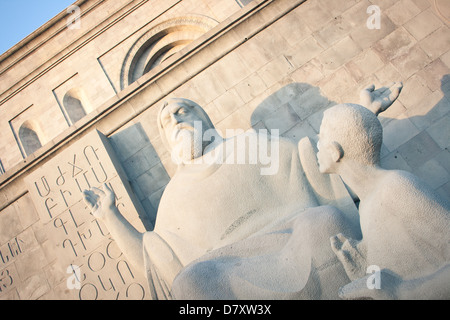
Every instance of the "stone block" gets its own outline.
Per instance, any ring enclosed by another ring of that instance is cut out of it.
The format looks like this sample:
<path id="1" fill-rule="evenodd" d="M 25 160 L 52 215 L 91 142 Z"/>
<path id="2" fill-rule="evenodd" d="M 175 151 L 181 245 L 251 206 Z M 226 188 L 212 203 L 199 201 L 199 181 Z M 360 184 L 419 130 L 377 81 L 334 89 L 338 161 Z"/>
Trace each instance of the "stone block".
<path id="1" fill-rule="evenodd" d="M 440 147 L 440 148 L 445 149 L 449 149 L 450 147 L 450 115 L 448 111 L 447 114 L 426 129 L 427 132 Z M 447 105 L 447 111 L 448 109 L 448 103 Z"/>
<path id="2" fill-rule="evenodd" d="M 46 278 L 45 274 L 38 274 L 31 277 L 22 283 L 22 285 L 18 287 L 18 293 L 21 300 L 36 300 L 50 291 L 50 288 Z"/>
<path id="3" fill-rule="evenodd" d="M 413 174 L 415 174 L 432 188 L 437 189 L 449 181 L 450 175 L 447 170 L 444 169 L 436 159 L 430 159 L 416 169 Z"/>
<path id="4" fill-rule="evenodd" d="M 383 67 L 383 68 L 376 72 L 375 75 L 379 82 L 382 83 L 386 84 L 393 81 L 399 81 L 403 80 L 401 75 L 398 71 L 392 64 L 393 63 L 387 62 Z"/>
<path id="5" fill-rule="evenodd" d="M 348 35 L 353 28 L 353 27 L 349 21 L 345 19 L 341 16 L 338 16 L 333 19 L 326 25 L 322 28 L 313 34 L 316 39 L 322 47 L 327 48 L 331 46 Z"/>
<path id="6" fill-rule="evenodd" d="M 322 7 L 327 9 L 334 17 L 338 16 L 343 12 L 344 12 L 355 5 L 360 1 L 358 0 L 342 0 L 338 2 L 334 0 L 318 0 L 318 1 L 322 6 Z"/>
<path id="7" fill-rule="evenodd" d="M 227 91 L 219 97 L 213 101 L 216 107 L 219 112 L 222 119 L 225 118 L 235 111 L 241 107 L 244 103 L 240 96 L 238 95 L 236 90 L 233 87 L 232 89 Z"/>
<path id="8" fill-rule="evenodd" d="M 252 112 L 251 108 L 243 107 L 238 109 L 231 114 L 227 117 L 216 124 L 216 128 L 222 132 L 227 137 L 226 129 L 238 130 L 246 130 L 250 129 L 251 125 L 251 120 Z"/>
<path id="9" fill-rule="evenodd" d="M 398 148 L 399 152 L 408 164 L 414 171 L 418 167 L 422 165 L 429 160 L 433 158 L 439 153 L 441 152 L 441 149 L 426 131 L 422 131 L 409 140 Z"/>
<path id="10" fill-rule="evenodd" d="M 318 82 L 323 79 L 324 75 L 323 74 L 318 67 L 315 66 L 311 63 L 307 63 L 301 67 L 296 70 L 290 75 L 292 79 L 298 82 L 304 83 L 308 83 L 312 85 L 314 85 Z"/>
<path id="11" fill-rule="evenodd" d="M 318 1 L 307 1 L 294 10 L 302 19 L 306 23 L 310 30 L 314 32 L 320 29 L 330 21 L 333 19 L 333 15 L 327 8 L 326 3 L 323 4 Z"/>
<path id="12" fill-rule="evenodd" d="M 424 67 L 431 61 L 427 54 L 423 51 L 419 45 L 414 45 L 408 52 L 392 60 L 392 65 L 394 65 L 401 74 L 404 79 L 408 78 L 415 73 L 420 70 Z"/>
<path id="13" fill-rule="evenodd" d="M 366 77 L 374 73 L 380 69 L 384 67 L 384 63 L 375 51 L 371 49 L 369 49 L 362 52 L 357 56 L 345 65 L 347 69 L 351 73 L 356 82 L 359 82 Z"/>
<path id="14" fill-rule="evenodd" d="M 167 184 L 170 180 L 169 176 L 163 165 L 159 163 L 149 170 L 137 178 L 136 180 L 143 194 L 149 196 L 158 190 L 163 186 Z"/>
<path id="15" fill-rule="evenodd" d="M 198 92 L 202 92 L 203 102 L 206 104 L 212 101 L 222 94 L 226 91 L 225 87 L 222 81 L 214 72 L 213 68 L 209 68 L 201 73 L 191 80 L 188 86 L 195 86 Z M 198 103 L 202 103 L 202 101 L 197 101 Z"/>
<path id="16" fill-rule="evenodd" d="M 257 96 L 263 92 L 267 89 L 267 87 L 264 82 L 258 74 L 251 74 L 251 75 L 239 83 L 234 88 L 237 92 L 243 101 L 246 103 L 250 101 Z"/>
<path id="17" fill-rule="evenodd" d="M 0 245 L 4 244 L 15 237 L 17 234 L 21 233 L 24 229 L 21 223 L 18 212 L 17 213 L 16 208 L 13 204 L 3 209 L 0 213 Z"/>
<path id="18" fill-rule="evenodd" d="M 112 135 L 110 139 L 121 161 L 124 161 L 128 159 L 139 151 L 145 146 L 149 144 L 149 140 L 146 134 L 141 125 L 132 125 L 127 128 L 120 131 Z"/>
<path id="19" fill-rule="evenodd" d="M 387 9 L 394 5 L 398 0 L 371 0 L 371 3 L 378 5 L 382 10 L 385 9 Z"/>
<path id="20" fill-rule="evenodd" d="M 268 130 L 279 129 L 279 132 L 281 135 L 298 123 L 300 120 L 299 116 L 298 116 L 288 103 L 279 108 L 273 113 L 267 116 L 267 118 L 263 120 L 265 126 Z"/>
<path id="21" fill-rule="evenodd" d="M 134 95 L 130 100 L 128 100 L 131 105 L 132 106 L 136 113 L 138 113 L 150 107 L 155 100 L 157 100 L 156 97 L 158 97 L 162 96 L 162 93 L 159 87 L 154 83 L 150 83 L 143 88 L 138 95 Z"/>
<path id="22" fill-rule="evenodd" d="M 368 49 L 366 48 L 372 47 L 380 40 L 384 38 L 390 34 L 394 31 L 396 27 L 394 23 L 382 12 L 381 17 L 381 24 L 380 29 L 368 29 L 366 23 L 368 16 L 366 12 L 368 6 L 363 7 L 359 7 L 360 11 L 354 14 L 361 16 L 361 20 L 358 24 L 354 25 L 354 27 L 350 34 L 351 38 L 363 49 Z M 348 17 L 348 10 L 345 14 L 346 18 Z"/>
<path id="23" fill-rule="evenodd" d="M 406 54 L 414 45 L 417 41 L 402 27 L 400 27 L 379 41 L 374 45 L 374 49 L 378 52 L 381 57 L 384 57 L 385 61 L 390 61 L 396 58 Z"/>
<path id="24" fill-rule="evenodd" d="M 311 36 L 298 43 L 287 52 L 286 51 L 286 56 L 293 65 L 297 68 L 308 62 L 322 52 L 324 49 L 322 48 L 314 37 Z"/>
<path id="25" fill-rule="evenodd" d="M 450 68 L 443 63 L 441 59 L 436 59 L 417 73 L 420 76 L 424 79 L 428 87 L 433 91 L 441 89 L 445 82 L 449 82 L 450 78 Z"/>
<path id="26" fill-rule="evenodd" d="M 413 124 L 408 118 L 404 118 L 399 120 L 394 120 L 388 123 L 383 129 L 384 134 L 383 138 L 383 142 L 390 152 L 395 150 L 418 134 L 420 132 Z"/>
<path id="27" fill-rule="evenodd" d="M 300 119 L 305 120 L 311 115 L 330 106 L 331 103 L 326 97 L 322 96 L 320 89 L 317 87 L 310 87 L 309 89 L 299 95 L 289 103 L 300 118 Z"/>
<path id="28" fill-rule="evenodd" d="M 345 38 L 336 43 L 335 45 L 323 52 L 314 59 L 313 62 L 316 66 L 320 67 L 322 72 L 327 75 L 333 72 L 356 56 L 361 52 L 361 48 L 349 37 L 345 37 Z"/>
<path id="29" fill-rule="evenodd" d="M 444 25 L 433 32 L 420 41 L 419 43 L 422 48 L 429 56 L 433 60 L 434 60 L 450 49 L 450 30 L 448 26 Z"/>
<path id="30" fill-rule="evenodd" d="M 123 167 L 129 179 L 134 179 L 142 174 L 151 168 L 150 164 L 145 155 L 142 151 L 139 151 L 124 162 L 123 163 Z"/>
<path id="31" fill-rule="evenodd" d="M 402 92 L 398 99 L 404 106 L 408 109 L 421 101 L 425 97 L 431 93 L 431 91 L 426 84 L 425 80 L 421 76 L 415 74 L 415 75 L 411 76 L 407 81 L 402 84 L 404 84 Z"/>
<path id="32" fill-rule="evenodd" d="M 429 127 L 439 120 L 443 118 L 449 111 L 449 102 L 441 91 L 438 90 L 426 96 L 416 104 L 409 108 L 406 113 L 415 126 L 421 130 L 425 129 Z"/>
<path id="33" fill-rule="evenodd" d="M 450 68 L 450 50 L 448 51 L 440 57 L 441 61 L 448 67 Z"/>
<path id="34" fill-rule="evenodd" d="M 211 71 L 218 80 L 222 83 L 223 87 L 227 90 L 231 88 L 240 82 L 247 77 L 250 73 L 244 63 L 242 62 L 237 53 L 233 52 L 224 57 L 213 65 L 211 68 Z"/>
<path id="35" fill-rule="evenodd" d="M 422 12 L 404 24 L 405 29 L 418 41 L 422 40 L 424 38 L 437 29 L 443 25 L 442 21 L 435 15 L 431 9 Z"/>
<path id="36" fill-rule="evenodd" d="M 311 31 L 305 22 L 299 14 L 295 11 L 292 11 L 276 22 L 272 26 L 268 27 L 277 34 L 283 37 L 291 47 L 305 38 L 312 33 Z"/>
<path id="37" fill-rule="evenodd" d="M 381 166 L 386 169 L 391 170 L 402 170 L 410 172 L 412 172 L 411 168 L 406 162 L 403 158 L 398 152 L 399 151 L 393 151 L 395 152 L 391 152 L 385 156 L 381 159 Z"/>
<path id="38" fill-rule="evenodd" d="M 431 4 L 429 0 L 412 0 L 412 1 L 419 9 L 423 11 L 431 7 Z"/>
<path id="39" fill-rule="evenodd" d="M 355 88 L 356 84 L 355 80 L 353 78 L 346 68 L 342 67 L 340 69 L 328 76 L 318 83 L 318 87 L 320 88 L 323 93 L 323 95 L 331 101 L 340 102 L 343 93 Z"/>
<path id="40" fill-rule="evenodd" d="M 443 198 L 447 198 L 450 202 L 450 181 L 448 182 L 436 190 Z"/>
<path id="41" fill-rule="evenodd" d="M 29 195 L 27 194 L 16 201 L 14 204 L 15 207 L 22 225 L 24 229 L 25 229 L 31 226 L 38 221 L 39 217 L 32 201 Z"/>
<path id="42" fill-rule="evenodd" d="M 258 74 L 264 82 L 267 87 L 269 87 L 279 82 L 291 72 L 294 70 L 294 65 L 290 61 L 288 57 L 283 55 L 273 60 L 261 68 L 258 72 Z"/>
<path id="43" fill-rule="evenodd" d="M 43 269 L 48 263 L 48 262 L 41 248 L 37 247 L 26 252 L 18 258 L 15 262 L 16 267 L 20 278 L 24 281 L 30 277 L 35 276 L 41 273 Z"/>
<path id="44" fill-rule="evenodd" d="M 307 137 L 311 138 L 311 140 L 316 141 L 317 141 L 317 133 L 311 126 L 307 121 L 303 121 L 296 124 L 290 129 L 283 134 L 283 136 L 295 142 L 299 142 L 302 138 Z"/>
<path id="45" fill-rule="evenodd" d="M 2 300 L 19 298 L 17 291 L 17 287 L 20 282 L 20 278 L 14 263 L 4 268 L 0 270 L 0 278 L 2 281 L 2 289 L 0 292 L 0 299 Z"/>
<path id="46" fill-rule="evenodd" d="M 392 21 L 397 25 L 402 25 L 410 20 L 422 11 L 410 0 L 400 0 L 390 7 L 384 11 L 390 19 Z"/>

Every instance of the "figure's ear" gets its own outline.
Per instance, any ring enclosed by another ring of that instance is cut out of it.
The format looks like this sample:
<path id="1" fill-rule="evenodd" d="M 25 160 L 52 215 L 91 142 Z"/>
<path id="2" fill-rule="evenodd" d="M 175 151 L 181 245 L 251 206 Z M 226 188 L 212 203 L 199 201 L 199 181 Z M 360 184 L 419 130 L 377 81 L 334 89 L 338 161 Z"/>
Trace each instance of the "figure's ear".
<path id="1" fill-rule="evenodd" d="M 338 142 L 334 141 L 333 142 L 329 144 L 329 150 L 331 157 L 331 159 L 335 162 L 339 162 L 342 157 L 344 156 L 344 152 L 342 147 Z"/>

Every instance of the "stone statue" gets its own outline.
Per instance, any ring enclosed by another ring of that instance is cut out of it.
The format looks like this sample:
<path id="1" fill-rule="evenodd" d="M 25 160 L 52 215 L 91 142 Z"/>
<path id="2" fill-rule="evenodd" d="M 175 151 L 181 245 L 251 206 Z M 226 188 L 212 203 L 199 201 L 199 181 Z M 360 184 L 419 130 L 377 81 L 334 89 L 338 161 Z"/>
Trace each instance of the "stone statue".
<path id="1" fill-rule="evenodd" d="M 361 228 L 363 237 L 361 241 L 347 238 L 341 233 L 332 238 L 332 247 L 345 269 L 350 279 L 355 282 L 343 289 L 343 296 L 354 297 L 359 290 L 361 299 L 366 294 L 380 296 L 380 292 L 368 293 L 366 284 L 356 280 L 363 278 L 367 280 L 366 271 L 372 265 L 377 266 L 383 270 L 381 283 L 390 293 L 391 298 L 450 298 L 450 277 L 448 269 L 450 261 L 450 204 L 412 174 L 398 170 L 386 170 L 380 167 L 380 152 L 382 141 L 382 127 L 377 117 L 369 110 L 359 105 L 343 104 L 331 108 L 325 111 L 320 130 L 318 146 L 318 160 L 321 173 L 337 173 L 360 199 L 359 211 Z M 414 293 L 410 291 L 426 281 L 427 276 L 435 284 L 429 288 L 424 284 L 422 289 Z M 438 289 L 440 283 L 444 288 Z"/>
<path id="2" fill-rule="evenodd" d="M 208 116 L 200 106 L 188 99 L 169 99 L 163 106 L 157 119 L 162 140 L 171 152 L 173 159 L 179 166 L 161 198 L 154 230 L 140 234 L 121 215 L 114 205 L 114 193 L 105 185 L 103 190 L 93 188 L 83 194 L 95 217 L 102 220 L 130 262 L 147 275 L 153 299 L 336 299 L 340 288 L 350 282 L 347 273 L 330 246 L 330 237 L 341 233 L 350 238 L 360 239 L 361 235 L 356 208 L 345 187 L 337 175 L 324 175 L 319 172 L 315 152 L 309 139 L 303 139 L 296 145 L 286 140 L 253 130 L 225 139 L 217 132 Z M 395 101 L 401 89 L 395 85 L 389 90 L 368 88 L 363 96 L 366 106 L 378 114 Z"/>

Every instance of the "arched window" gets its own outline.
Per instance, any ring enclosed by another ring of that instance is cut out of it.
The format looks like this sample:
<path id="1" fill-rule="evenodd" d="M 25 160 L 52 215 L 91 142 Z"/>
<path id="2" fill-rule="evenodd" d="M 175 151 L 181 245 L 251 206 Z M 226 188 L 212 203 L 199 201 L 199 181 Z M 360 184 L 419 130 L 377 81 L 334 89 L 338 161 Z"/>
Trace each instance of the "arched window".
<path id="1" fill-rule="evenodd" d="M 38 135 L 39 130 L 39 126 L 36 122 L 31 120 L 26 120 L 19 129 L 19 138 L 24 152 L 26 156 L 30 155 L 43 146 Z"/>
<path id="2" fill-rule="evenodd" d="M 63 99 L 63 105 L 70 123 L 73 124 L 83 118 L 87 113 L 87 99 L 83 89 L 79 88 L 73 88 L 66 93 Z"/>
<path id="3" fill-rule="evenodd" d="M 157 25 L 142 35 L 134 44 L 128 53 L 122 66 L 121 79 L 121 90 L 134 82 L 148 72 L 164 62 L 167 59 L 204 34 L 218 24 L 216 20 L 203 16 L 192 15 L 168 20 Z"/>

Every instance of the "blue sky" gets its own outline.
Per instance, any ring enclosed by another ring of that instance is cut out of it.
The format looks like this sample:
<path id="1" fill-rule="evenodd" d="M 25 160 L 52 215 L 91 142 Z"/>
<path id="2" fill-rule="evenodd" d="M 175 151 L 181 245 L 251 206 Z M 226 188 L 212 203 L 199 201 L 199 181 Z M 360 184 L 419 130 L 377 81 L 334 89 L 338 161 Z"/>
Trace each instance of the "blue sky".
<path id="1" fill-rule="evenodd" d="M 0 0 L 0 54 L 5 52 L 41 26 L 55 16 L 75 2 L 75 0 Z"/>

